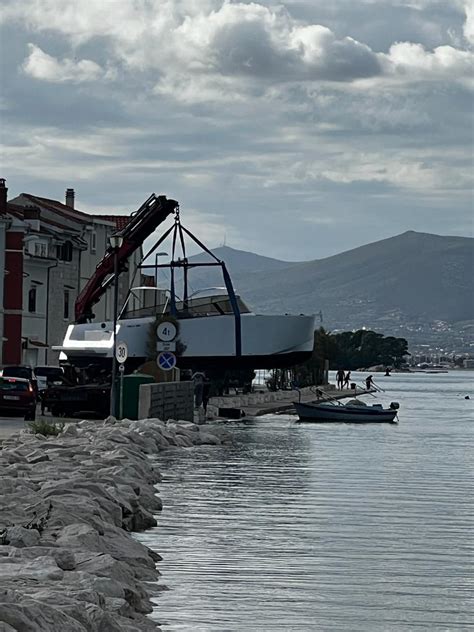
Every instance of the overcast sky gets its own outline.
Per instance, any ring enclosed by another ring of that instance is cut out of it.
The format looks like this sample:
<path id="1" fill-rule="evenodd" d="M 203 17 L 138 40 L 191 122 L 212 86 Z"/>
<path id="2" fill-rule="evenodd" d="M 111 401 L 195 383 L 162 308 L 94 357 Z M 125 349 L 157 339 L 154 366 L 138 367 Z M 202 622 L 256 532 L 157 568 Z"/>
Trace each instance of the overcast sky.
<path id="1" fill-rule="evenodd" d="M 7 178 L 10 198 L 23 191 L 62 200 L 67 186 L 76 189 L 77 207 L 87 211 L 126 213 L 135 210 L 153 191 L 180 201 L 183 222 L 212 247 L 223 244 L 281 259 L 299 260 L 320 258 L 409 230 L 456 235 L 472 235 L 473 83 L 474 12 L 470 0 L 263 0 L 256 2 L 201 0 L 1 0 L 1 87 L 2 177 Z"/>

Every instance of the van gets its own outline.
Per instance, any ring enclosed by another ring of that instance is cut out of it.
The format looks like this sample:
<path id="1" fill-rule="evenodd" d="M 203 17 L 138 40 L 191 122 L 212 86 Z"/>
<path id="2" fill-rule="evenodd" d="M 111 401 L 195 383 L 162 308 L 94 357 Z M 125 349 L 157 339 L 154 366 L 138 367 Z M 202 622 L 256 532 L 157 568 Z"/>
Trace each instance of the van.
<path id="1" fill-rule="evenodd" d="M 39 393 L 44 390 L 48 387 L 48 384 L 64 384 L 64 372 L 62 368 L 58 366 L 45 366 L 38 366 L 34 368 L 34 372 L 38 386 Z"/>

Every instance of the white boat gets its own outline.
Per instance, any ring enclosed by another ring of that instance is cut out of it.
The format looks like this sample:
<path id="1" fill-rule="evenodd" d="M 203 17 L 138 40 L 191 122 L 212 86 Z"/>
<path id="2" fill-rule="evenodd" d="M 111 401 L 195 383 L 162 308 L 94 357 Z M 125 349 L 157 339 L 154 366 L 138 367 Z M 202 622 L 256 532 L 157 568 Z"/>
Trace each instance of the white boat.
<path id="1" fill-rule="evenodd" d="M 179 341 L 184 349 L 176 361 L 179 368 L 271 368 L 289 366 L 302 362 L 309 358 L 313 350 L 314 340 L 315 317 L 302 315 L 261 315 L 251 312 L 241 298 L 236 295 L 239 311 L 239 337 L 236 336 L 236 317 L 228 295 L 222 293 L 188 300 L 184 309 L 182 303 L 177 303 L 175 316 L 179 325 Z M 62 345 L 54 348 L 64 353 L 68 361 L 77 366 L 86 366 L 92 364 L 110 364 L 113 354 L 113 321 L 69 325 Z M 150 333 L 157 316 L 169 314 L 169 306 L 161 305 L 136 311 L 117 321 L 117 341 L 126 342 L 128 349 L 127 372 L 134 369 L 149 358 Z"/>
<path id="2" fill-rule="evenodd" d="M 225 262 L 221 261 L 181 224 L 176 201 L 151 196 L 123 231 L 124 237 L 122 249 L 116 256 L 113 265 L 114 251 L 107 251 L 96 271 L 76 301 L 76 323 L 69 325 L 62 345 L 53 348 L 62 352 L 61 358 L 76 367 L 110 371 L 114 349 L 114 322 L 86 322 L 92 318 L 92 307 L 113 279 L 112 271 L 119 273 L 118 259 L 124 267 L 130 254 L 145 236 L 171 213 L 175 212 L 175 223 L 155 244 L 146 256 L 146 261 L 167 237 L 172 236 L 172 254 L 170 263 L 161 265 L 140 264 L 139 268 L 153 268 L 155 276 L 158 268 L 168 268 L 170 273 L 170 289 L 166 291 L 148 287 L 130 288 L 128 298 L 144 294 L 133 290 L 149 290 L 155 292 L 156 299 L 139 309 L 127 313 L 127 300 L 123 307 L 116 326 L 116 341 L 127 343 L 128 351 L 125 372 L 131 372 L 147 360 L 156 358 L 156 338 L 153 331 L 158 320 L 167 316 L 175 320 L 178 325 L 177 367 L 181 368 L 202 369 L 259 369 L 291 366 L 309 359 L 313 351 L 315 322 L 315 315 L 261 315 L 253 313 L 235 293 Z M 188 276 L 193 268 L 216 265 L 222 273 L 225 288 L 208 288 L 210 295 L 198 297 L 188 294 L 189 284 Z M 190 238 L 209 255 L 210 262 L 189 262 L 185 248 L 185 237 Z M 180 298 L 176 289 L 177 285 L 182 288 Z M 177 243 L 181 248 L 181 254 L 177 250 Z"/>
<path id="3" fill-rule="evenodd" d="M 300 421 L 323 422 L 366 423 L 396 423 L 396 418 L 399 407 L 398 403 L 392 402 L 389 408 L 384 409 L 381 404 L 374 404 L 370 406 L 359 400 L 354 400 L 345 404 L 335 401 L 315 401 L 306 403 L 298 402 L 294 402 L 295 410 L 299 417 Z"/>

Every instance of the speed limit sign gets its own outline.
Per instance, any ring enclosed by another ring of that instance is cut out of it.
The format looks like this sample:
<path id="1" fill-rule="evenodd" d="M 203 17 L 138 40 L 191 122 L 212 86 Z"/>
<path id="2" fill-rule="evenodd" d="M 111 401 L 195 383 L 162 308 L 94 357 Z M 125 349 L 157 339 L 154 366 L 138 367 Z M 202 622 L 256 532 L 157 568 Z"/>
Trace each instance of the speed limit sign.
<path id="1" fill-rule="evenodd" d="M 128 354 L 128 347 L 126 343 L 125 342 L 121 342 L 117 344 L 116 349 L 116 359 L 119 363 L 123 363 L 127 360 Z"/>

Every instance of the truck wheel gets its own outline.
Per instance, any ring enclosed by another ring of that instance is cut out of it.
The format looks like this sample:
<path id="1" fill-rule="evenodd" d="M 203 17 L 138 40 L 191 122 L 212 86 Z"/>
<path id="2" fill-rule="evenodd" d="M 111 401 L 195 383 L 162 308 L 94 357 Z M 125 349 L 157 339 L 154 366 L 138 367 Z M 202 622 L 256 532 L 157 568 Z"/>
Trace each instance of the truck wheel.
<path id="1" fill-rule="evenodd" d="M 29 412 L 27 412 L 24 417 L 25 421 L 35 421 L 35 410 Z"/>

